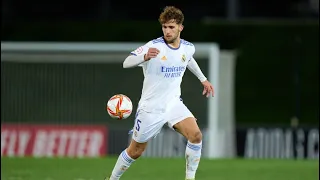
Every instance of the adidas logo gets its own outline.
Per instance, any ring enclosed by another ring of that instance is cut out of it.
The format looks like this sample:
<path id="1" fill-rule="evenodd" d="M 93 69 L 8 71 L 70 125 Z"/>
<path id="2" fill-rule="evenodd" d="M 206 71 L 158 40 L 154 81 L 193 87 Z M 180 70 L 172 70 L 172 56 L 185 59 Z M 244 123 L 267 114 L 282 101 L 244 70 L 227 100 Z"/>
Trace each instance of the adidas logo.
<path id="1" fill-rule="evenodd" d="M 163 60 L 167 60 L 166 56 L 164 56 L 160 59 Z"/>

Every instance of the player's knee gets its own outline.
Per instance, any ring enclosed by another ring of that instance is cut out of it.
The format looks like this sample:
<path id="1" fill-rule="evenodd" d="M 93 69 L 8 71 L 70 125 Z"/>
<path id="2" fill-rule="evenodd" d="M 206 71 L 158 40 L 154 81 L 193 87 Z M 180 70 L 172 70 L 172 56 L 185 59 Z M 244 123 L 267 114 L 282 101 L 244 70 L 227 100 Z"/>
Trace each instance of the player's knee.
<path id="1" fill-rule="evenodd" d="M 145 148 L 144 146 L 130 146 L 127 148 L 127 152 L 130 157 L 134 159 L 135 159 L 139 158 L 142 154 L 144 152 Z"/>
<path id="2" fill-rule="evenodd" d="M 138 148 L 133 148 L 135 149 L 131 148 L 128 148 L 127 151 L 128 155 L 132 158 L 134 159 L 138 159 L 142 154 L 144 151 L 144 149 Z"/>
<path id="3" fill-rule="evenodd" d="M 202 140 L 202 134 L 200 130 L 196 131 L 194 133 L 190 134 L 189 139 L 188 140 L 192 143 L 200 143 Z"/>

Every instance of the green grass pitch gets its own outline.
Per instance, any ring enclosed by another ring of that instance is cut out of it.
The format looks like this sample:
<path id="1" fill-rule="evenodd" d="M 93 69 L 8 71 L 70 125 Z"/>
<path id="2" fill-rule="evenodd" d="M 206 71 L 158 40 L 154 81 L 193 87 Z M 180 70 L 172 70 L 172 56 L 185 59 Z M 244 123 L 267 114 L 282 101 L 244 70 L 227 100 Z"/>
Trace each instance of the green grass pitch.
<path id="1" fill-rule="evenodd" d="M 226 159 L 212 160 L 202 159 L 197 174 L 197 180 L 316 180 L 319 176 L 318 170 L 319 164 L 317 160 L 250 160 L 236 159 L 224 160 Z M 103 180 L 104 176 L 110 173 L 116 160 L 116 157 L 110 157 L 106 158 L 88 159 L 49 158 L 1 158 L 1 180 Z M 133 164 L 123 176 L 120 180 L 184 180 L 185 163 L 185 159 L 167 159 L 145 158 L 141 158 Z"/>

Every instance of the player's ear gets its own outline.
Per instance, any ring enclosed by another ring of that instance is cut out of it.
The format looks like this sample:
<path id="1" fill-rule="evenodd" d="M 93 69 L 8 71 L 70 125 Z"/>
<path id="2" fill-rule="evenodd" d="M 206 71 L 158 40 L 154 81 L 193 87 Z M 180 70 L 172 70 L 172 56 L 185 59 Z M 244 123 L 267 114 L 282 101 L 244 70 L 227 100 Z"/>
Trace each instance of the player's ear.
<path id="1" fill-rule="evenodd" d="M 179 31 L 181 32 L 183 30 L 184 26 L 182 25 L 183 24 L 179 25 Z"/>

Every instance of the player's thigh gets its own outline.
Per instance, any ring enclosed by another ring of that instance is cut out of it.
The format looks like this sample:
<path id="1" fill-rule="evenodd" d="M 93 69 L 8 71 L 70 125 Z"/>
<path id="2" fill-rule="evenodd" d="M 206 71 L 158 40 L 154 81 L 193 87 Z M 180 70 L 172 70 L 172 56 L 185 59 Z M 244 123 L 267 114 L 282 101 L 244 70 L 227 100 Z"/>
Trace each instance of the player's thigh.
<path id="1" fill-rule="evenodd" d="M 168 118 L 168 126 L 175 130 L 190 140 L 191 139 L 196 141 L 196 139 L 201 139 L 202 137 L 200 129 L 193 114 L 190 111 L 183 103 L 184 102 L 180 102 L 175 105 L 175 106 L 173 111 L 167 116 Z"/>
<path id="2" fill-rule="evenodd" d="M 133 131 L 132 138 L 135 142 L 139 143 L 143 143 L 147 142 L 152 138 L 159 134 L 162 128 L 165 123 L 163 116 L 163 114 L 159 113 L 154 113 L 146 112 L 142 110 L 140 110 L 136 117 L 135 123 Z"/>
<path id="3" fill-rule="evenodd" d="M 185 137 L 192 142 L 200 142 L 202 139 L 202 135 L 199 127 L 197 123 L 195 118 L 193 117 L 188 117 L 184 119 L 173 125 L 173 127 L 174 129 Z"/>

